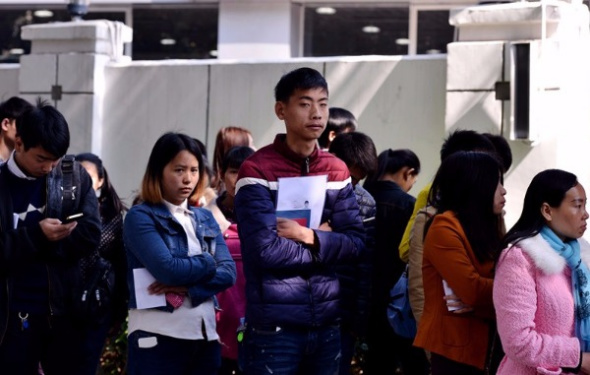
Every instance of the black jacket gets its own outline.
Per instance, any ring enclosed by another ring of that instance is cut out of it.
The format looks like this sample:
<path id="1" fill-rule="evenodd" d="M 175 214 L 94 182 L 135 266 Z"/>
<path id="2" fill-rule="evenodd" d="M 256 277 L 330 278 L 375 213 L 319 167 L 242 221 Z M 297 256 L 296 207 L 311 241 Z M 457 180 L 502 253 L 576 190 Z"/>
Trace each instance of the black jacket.
<path id="1" fill-rule="evenodd" d="M 355 194 L 366 233 L 365 240 L 365 250 L 357 262 L 339 265 L 335 267 L 340 283 L 340 295 L 341 325 L 343 329 L 350 331 L 357 337 L 361 337 L 365 336 L 368 322 L 369 311 L 369 307 L 371 296 L 372 268 L 371 259 L 375 244 L 375 227 L 376 205 L 375 201 L 371 195 L 358 183 L 354 189 Z"/>
<path id="2" fill-rule="evenodd" d="M 84 213 L 77 226 L 69 237 L 55 242 L 47 240 L 39 225 L 13 229 L 13 214 L 12 199 L 9 192 L 7 174 L 10 173 L 6 165 L 0 166 L 0 284 L 0 343 L 2 342 L 6 329 L 12 296 L 13 284 L 13 270 L 22 264 L 34 259 L 41 260 L 46 266 L 49 279 L 49 307 L 50 315 L 64 315 L 67 310 L 73 275 L 77 260 L 95 250 L 99 243 L 101 226 L 97 200 L 90 177 L 79 163 L 75 163 L 74 167 L 80 175 L 80 186 L 76 187 L 75 201 L 70 212 L 62 212 L 62 174 L 61 163 L 47 175 L 47 197 L 45 217 L 58 218 L 62 220 L 68 215 L 79 212 Z"/>

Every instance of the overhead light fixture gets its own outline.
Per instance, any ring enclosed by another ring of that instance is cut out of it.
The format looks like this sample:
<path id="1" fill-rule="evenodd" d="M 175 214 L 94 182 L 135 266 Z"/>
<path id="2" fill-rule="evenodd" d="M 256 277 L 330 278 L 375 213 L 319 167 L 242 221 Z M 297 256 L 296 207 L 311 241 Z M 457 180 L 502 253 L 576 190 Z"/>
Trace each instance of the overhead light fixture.
<path id="1" fill-rule="evenodd" d="M 176 40 L 171 38 L 164 38 L 160 40 L 160 44 L 163 45 L 174 45 L 176 44 Z"/>
<path id="2" fill-rule="evenodd" d="M 407 38 L 399 38 L 395 40 L 395 43 L 398 45 L 409 45 L 409 39 Z"/>
<path id="3" fill-rule="evenodd" d="M 39 9 L 41 10 L 37 10 L 33 13 L 35 17 L 42 18 L 48 18 L 53 17 L 53 13 L 51 10 L 43 9 Z"/>
<path id="4" fill-rule="evenodd" d="M 12 55 L 21 55 L 25 53 L 24 49 L 20 48 L 13 48 L 9 50 L 9 54 Z"/>
<path id="5" fill-rule="evenodd" d="M 336 9 L 332 7 L 318 7 L 316 10 L 317 15 L 318 14 L 325 15 L 332 15 L 336 13 Z"/>
<path id="6" fill-rule="evenodd" d="M 211 50 L 210 52 L 209 50 L 209 55 L 212 57 L 218 57 L 218 50 Z"/>
<path id="7" fill-rule="evenodd" d="M 91 0 L 69 0 L 67 7 L 67 9 L 71 16 L 73 21 L 78 21 L 82 20 L 82 17 L 87 14 L 89 5 Z"/>
<path id="8" fill-rule="evenodd" d="M 362 31 L 366 33 L 378 33 L 380 32 L 380 28 L 376 26 L 372 25 L 369 25 L 362 28 Z"/>

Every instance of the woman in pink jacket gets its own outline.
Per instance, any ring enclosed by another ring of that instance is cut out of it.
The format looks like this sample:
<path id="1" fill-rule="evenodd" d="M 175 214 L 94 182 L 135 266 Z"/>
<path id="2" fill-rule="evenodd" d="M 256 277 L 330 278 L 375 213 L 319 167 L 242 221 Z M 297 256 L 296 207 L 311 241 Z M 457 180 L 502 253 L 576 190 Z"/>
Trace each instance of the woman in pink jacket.
<path id="1" fill-rule="evenodd" d="M 522 214 L 516 223 L 505 236 L 506 249 L 502 251 L 496 267 L 493 290 L 493 297 L 497 318 L 497 326 L 505 354 L 497 374 L 523 375 L 530 374 L 590 373 L 590 337 L 590 244 L 581 238 L 586 228 L 587 213 L 585 191 L 574 174 L 556 169 L 541 171 L 534 177 L 526 192 Z"/>

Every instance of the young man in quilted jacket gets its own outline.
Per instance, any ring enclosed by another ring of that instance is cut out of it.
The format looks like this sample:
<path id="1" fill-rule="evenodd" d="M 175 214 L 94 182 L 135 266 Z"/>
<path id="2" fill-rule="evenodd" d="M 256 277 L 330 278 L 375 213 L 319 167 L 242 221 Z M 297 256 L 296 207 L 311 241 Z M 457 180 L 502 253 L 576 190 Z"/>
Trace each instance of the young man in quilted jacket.
<path id="1" fill-rule="evenodd" d="M 333 266 L 358 260 L 364 250 L 364 231 L 347 166 L 333 155 L 319 150 L 317 140 L 325 128 L 328 116 L 328 86 L 323 76 L 314 69 L 300 68 L 285 74 L 275 87 L 275 113 L 286 125 L 286 134 L 278 134 L 273 143 L 259 150 L 245 161 L 239 171 L 235 204 L 246 282 L 246 330 L 242 348 L 245 374 L 282 374 L 335 375 L 338 370 L 340 355 L 339 305 L 340 285 Z M 327 183 L 320 227 L 315 229 L 302 226 L 295 221 L 276 216 L 278 178 L 327 175 Z"/>

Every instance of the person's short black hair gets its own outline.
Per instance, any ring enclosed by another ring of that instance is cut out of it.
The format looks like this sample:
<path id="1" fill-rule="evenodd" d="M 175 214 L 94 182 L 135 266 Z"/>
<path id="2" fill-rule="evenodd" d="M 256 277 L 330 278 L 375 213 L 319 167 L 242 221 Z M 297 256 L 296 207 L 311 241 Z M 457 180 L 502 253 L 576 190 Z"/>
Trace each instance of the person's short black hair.
<path id="1" fill-rule="evenodd" d="M 389 149 L 380 153 L 378 157 L 378 172 L 377 177 L 378 179 L 387 173 L 394 174 L 404 167 L 413 168 L 416 175 L 420 173 L 421 165 L 418 157 L 411 149 L 397 149 L 395 150 Z"/>
<path id="2" fill-rule="evenodd" d="M 26 111 L 32 109 L 33 105 L 24 99 L 14 96 L 0 103 L 0 122 L 4 119 L 15 119 L 19 117 Z"/>
<path id="3" fill-rule="evenodd" d="M 255 152 L 251 147 L 247 146 L 234 146 L 228 150 L 224 157 L 222 161 L 221 170 L 222 176 L 228 169 L 232 168 L 239 169 L 243 162 L 251 155 Z"/>
<path id="4" fill-rule="evenodd" d="M 504 173 L 508 171 L 513 163 L 512 154 L 510 146 L 507 140 L 502 135 L 496 134 L 487 133 L 483 133 L 492 143 L 496 149 L 496 153 L 500 160 L 504 170 Z"/>
<path id="5" fill-rule="evenodd" d="M 371 174 L 375 172 L 377 168 L 377 154 L 375 145 L 371 138 L 367 135 L 361 132 L 350 132 L 338 135 L 332 142 L 330 145 L 329 152 L 341 159 L 349 168 L 353 167 L 357 167 L 367 174 Z"/>
<path id="6" fill-rule="evenodd" d="M 294 92 L 297 90 L 306 90 L 319 88 L 324 89 L 328 94 L 328 85 L 321 73 L 314 69 L 306 67 L 293 70 L 283 75 L 275 87 L 275 100 L 278 102 L 282 102 L 286 103 Z"/>
<path id="7" fill-rule="evenodd" d="M 332 131 L 337 135 L 350 131 L 356 131 L 358 125 L 355 116 L 349 111 L 343 108 L 337 107 L 330 107 L 328 121 L 325 129 L 318 139 L 318 142 L 321 148 L 328 148 L 330 144 L 329 136 Z"/>
<path id="8" fill-rule="evenodd" d="M 441 162 L 443 161 L 448 157 L 458 151 L 478 151 L 494 153 L 496 152 L 494 145 L 487 137 L 473 130 L 458 129 L 449 134 L 447 138 L 444 141 L 440 151 Z"/>
<path id="9" fill-rule="evenodd" d="M 25 111 L 20 117 L 16 118 L 16 135 L 22 140 L 25 150 L 35 147 L 40 146 L 46 151 L 58 158 L 66 154 L 70 144 L 70 139 L 69 126 L 63 115 L 54 107 L 47 102 L 39 98 L 36 105 Z"/>

